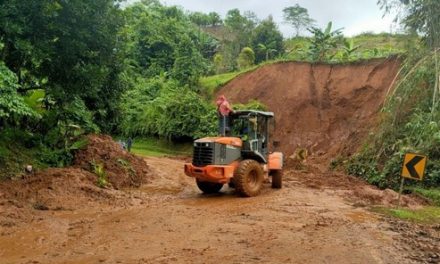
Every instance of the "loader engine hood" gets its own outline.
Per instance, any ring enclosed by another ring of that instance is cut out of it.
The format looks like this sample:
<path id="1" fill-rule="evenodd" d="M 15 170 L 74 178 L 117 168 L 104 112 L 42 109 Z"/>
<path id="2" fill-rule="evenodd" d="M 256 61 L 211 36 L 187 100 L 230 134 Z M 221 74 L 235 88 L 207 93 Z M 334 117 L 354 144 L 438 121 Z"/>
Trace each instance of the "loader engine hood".
<path id="1" fill-rule="evenodd" d="M 237 160 L 241 159 L 241 151 L 243 142 L 240 138 L 232 137 L 209 137 L 197 140 L 194 142 L 193 165 L 197 167 L 202 167 L 210 165 L 228 165 Z"/>

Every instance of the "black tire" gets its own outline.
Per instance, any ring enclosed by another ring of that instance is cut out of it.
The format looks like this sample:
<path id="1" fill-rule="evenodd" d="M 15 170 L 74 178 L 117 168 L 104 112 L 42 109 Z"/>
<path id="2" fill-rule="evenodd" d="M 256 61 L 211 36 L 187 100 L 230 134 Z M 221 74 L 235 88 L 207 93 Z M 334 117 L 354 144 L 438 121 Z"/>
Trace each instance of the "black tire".
<path id="1" fill-rule="evenodd" d="M 257 161 L 253 160 L 243 160 L 239 165 L 234 174 L 234 181 L 237 192 L 242 196 L 246 197 L 250 197 L 255 196 L 259 194 L 262 188 L 264 180 L 264 172 L 262 167 Z"/>
<path id="2" fill-rule="evenodd" d="M 196 182 L 198 187 L 203 193 L 208 194 L 218 193 L 221 189 L 223 186 L 224 185 L 220 183 L 216 183 L 201 181 L 198 179 L 196 179 Z"/>
<path id="3" fill-rule="evenodd" d="M 272 184 L 272 188 L 277 189 L 281 189 L 282 187 L 282 181 L 283 171 L 281 170 L 273 170 L 272 172 L 271 170 Z"/>

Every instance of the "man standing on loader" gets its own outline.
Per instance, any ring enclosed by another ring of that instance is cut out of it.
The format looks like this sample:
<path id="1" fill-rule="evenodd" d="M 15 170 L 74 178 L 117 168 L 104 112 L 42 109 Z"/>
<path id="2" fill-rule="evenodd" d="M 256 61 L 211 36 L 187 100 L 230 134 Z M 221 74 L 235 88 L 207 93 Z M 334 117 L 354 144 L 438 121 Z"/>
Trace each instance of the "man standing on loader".
<path id="1" fill-rule="evenodd" d="M 229 134 L 230 130 L 230 126 L 229 121 L 230 123 L 229 116 L 232 112 L 233 114 L 233 110 L 232 108 L 227 100 L 224 95 L 222 95 L 218 97 L 216 102 L 217 106 L 217 113 L 219 117 L 219 134 L 222 136 L 226 136 L 226 134 Z"/>

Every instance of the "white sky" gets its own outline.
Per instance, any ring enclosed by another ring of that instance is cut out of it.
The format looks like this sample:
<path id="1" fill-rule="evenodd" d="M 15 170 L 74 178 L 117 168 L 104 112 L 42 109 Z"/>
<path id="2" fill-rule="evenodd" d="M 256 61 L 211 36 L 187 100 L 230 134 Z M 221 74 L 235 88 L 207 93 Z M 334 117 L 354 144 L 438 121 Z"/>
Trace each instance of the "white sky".
<path id="1" fill-rule="evenodd" d="M 370 31 L 377 33 L 384 32 L 395 32 L 397 28 L 392 22 L 394 16 L 388 15 L 383 19 L 383 12 L 377 4 L 377 0 L 268 0 L 224 0 L 220 1 L 202 0 L 160 0 L 167 5 L 178 5 L 189 11 L 194 11 L 209 12 L 214 11 L 219 13 L 224 17 L 228 10 L 237 8 L 243 11 L 249 10 L 255 12 L 260 19 L 264 19 L 271 14 L 286 38 L 294 35 L 294 31 L 289 25 L 283 24 L 282 13 L 283 8 L 297 4 L 308 9 L 310 16 L 317 21 L 317 25 L 322 28 L 326 26 L 329 21 L 333 21 L 334 29 L 343 28 L 344 35 L 355 35 L 363 32 Z M 128 2 L 134 2 L 137 0 L 128 0 Z"/>

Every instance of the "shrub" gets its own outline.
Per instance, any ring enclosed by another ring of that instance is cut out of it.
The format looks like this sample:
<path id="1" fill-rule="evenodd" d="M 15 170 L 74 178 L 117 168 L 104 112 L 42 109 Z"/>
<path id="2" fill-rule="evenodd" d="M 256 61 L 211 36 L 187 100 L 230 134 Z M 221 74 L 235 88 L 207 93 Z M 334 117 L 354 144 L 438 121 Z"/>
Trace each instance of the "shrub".
<path id="1" fill-rule="evenodd" d="M 410 152 L 425 154 L 429 157 L 424 181 L 420 183 L 411 181 L 411 184 L 430 186 L 440 186 L 440 113 L 439 108 L 438 81 L 436 81 L 440 67 L 436 61 L 440 60 L 436 52 L 431 52 L 425 57 L 409 57 L 403 66 L 402 75 L 393 92 L 387 101 L 383 109 L 383 120 L 378 131 L 368 140 L 369 145 L 356 156 L 351 158 L 347 172 L 364 178 L 370 182 L 381 187 L 397 187 L 404 154 Z"/>
<path id="2" fill-rule="evenodd" d="M 0 128 L 3 122 L 12 122 L 17 123 L 21 118 L 28 117 L 35 117 L 39 115 L 35 112 L 25 103 L 24 98 L 17 93 L 18 86 L 18 79 L 16 75 L 11 71 L 7 68 L 3 61 L 0 61 Z"/>
<path id="3" fill-rule="evenodd" d="M 125 94 L 121 107 L 122 113 L 121 133 L 134 136 L 156 136 L 168 138 L 194 138 L 209 135 L 215 133 L 215 123 L 211 122 L 215 119 L 215 110 L 214 106 L 205 101 L 197 94 L 186 87 L 180 87 L 176 81 L 159 78 L 155 78 L 149 80 L 130 91 Z"/>
<path id="4" fill-rule="evenodd" d="M 254 65 L 255 59 L 255 55 L 254 51 L 250 48 L 248 47 L 244 47 L 246 48 L 243 48 L 237 60 L 238 65 L 240 70 L 242 70 L 248 68 L 253 65 Z"/>

